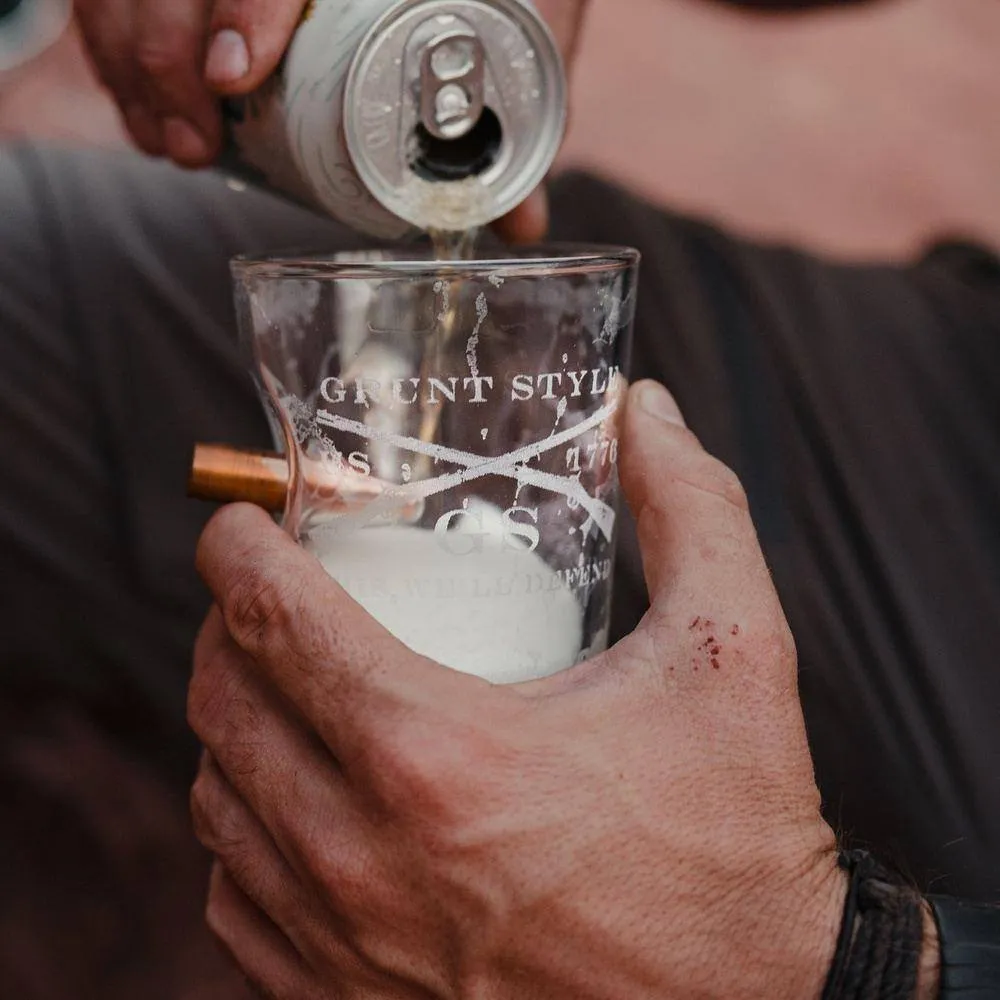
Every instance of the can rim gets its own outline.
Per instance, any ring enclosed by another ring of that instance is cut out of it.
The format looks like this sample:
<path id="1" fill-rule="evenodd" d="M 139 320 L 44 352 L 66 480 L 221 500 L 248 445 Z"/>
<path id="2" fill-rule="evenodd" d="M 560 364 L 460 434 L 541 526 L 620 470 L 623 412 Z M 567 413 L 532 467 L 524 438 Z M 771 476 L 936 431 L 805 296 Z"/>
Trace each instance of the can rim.
<path id="1" fill-rule="evenodd" d="M 549 113 L 544 119 L 552 126 L 538 137 L 522 174 L 498 187 L 482 186 L 473 178 L 456 186 L 463 224 L 485 225 L 509 213 L 530 192 L 543 183 L 563 143 L 568 121 L 568 88 L 565 63 L 553 33 L 530 0 L 476 0 L 478 5 L 508 16 L 544 57 L 538 59 L 539 65 L 548 67 L 546 97 Z M 360 104 L 358 92 L 369 62 L 377 53 L 379 45 L 389 36 L 388 27 L 406 13 L 447 0 L 404 0 L 399 4 L 387 10 L 372 26 L 358 45 L 349 69 L 344 94 L 344 137 L 354 169 L 373 198 L 391 214 L 420 229 L 443 224 L 436 211 L 429 212 L 408 196 L 386 185 L 386 177 L 373 165 L 364 143 L 357 118 L 345 110 Z M 436 185 L 414 181 L 415 185 L 429 193 Z"/>
<path id="2" fill-rule="evenodd" d="M 315 280 L 401 278 L 494 274 L 503 277 L 543 277 L 550 274 L 583 273 L 624 270 L 637 266 L 642 258 L 639 251 L 628 246 L 561 243 L 552 243 L 498 251 L 495 247 L 485 248 L 472 259 L 444 260 L 437 258 L 430 247 L 321 253 L 290 251 L 258 255 L 238 255 L 230 261 L 231 273 L 238 278 L 307 278 Z"/>

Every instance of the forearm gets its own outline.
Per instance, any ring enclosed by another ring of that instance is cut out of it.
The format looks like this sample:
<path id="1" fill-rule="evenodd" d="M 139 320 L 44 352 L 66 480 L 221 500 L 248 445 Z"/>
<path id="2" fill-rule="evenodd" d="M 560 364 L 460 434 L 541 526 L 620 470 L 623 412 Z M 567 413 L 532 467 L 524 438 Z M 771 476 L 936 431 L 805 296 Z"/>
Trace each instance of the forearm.
<path id="1" fill-rule="evenodd" d="M 925 902 L 923 906 L 923 940 L 917 990 L 917 1000 L 937 1000 L 940 990 L 940 947 L 937 927 L 930 904 Z"/>

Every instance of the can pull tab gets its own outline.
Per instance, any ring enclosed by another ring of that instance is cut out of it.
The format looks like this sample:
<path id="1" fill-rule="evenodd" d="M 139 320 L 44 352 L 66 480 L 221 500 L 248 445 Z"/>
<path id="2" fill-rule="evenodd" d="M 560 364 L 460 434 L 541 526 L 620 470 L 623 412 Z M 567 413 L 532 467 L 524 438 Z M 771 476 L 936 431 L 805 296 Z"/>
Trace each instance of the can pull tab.
<path id="1" fill-rule="evenodd" d="M 480 120 L 485 107 L 484 86 L 485 51 L 482 42 L 472 30 L 456 28 L 439 33 L 425 46 L 422 57 L 420 85 L 420 115 L 423 126 L 435 138 L 446 141 L 461 139 L 470 133 Z"/>

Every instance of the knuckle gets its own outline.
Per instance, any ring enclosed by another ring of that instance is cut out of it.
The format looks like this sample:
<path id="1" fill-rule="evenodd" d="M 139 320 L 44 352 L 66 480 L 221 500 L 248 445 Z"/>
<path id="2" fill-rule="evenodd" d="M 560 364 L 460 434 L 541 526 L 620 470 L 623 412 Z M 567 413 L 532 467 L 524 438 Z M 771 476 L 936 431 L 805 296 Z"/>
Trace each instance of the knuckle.
<path id="1" fill-rule="evenodd" d="M 742 648 L 743 660 L 757 667 L 746 674 L 750 686 L 767 704 L 790 701 L 798 705 L 797 684 L 797 651 L 792 631 L 775 600 L 775 607 L 769 612 L 760 616 L 748 627 Z"/>
<path id="2" fill-rule="evenodd" d="M 192 60 L 193 53 L 188 39 L 167 32 L 158 37 L 141 39 L 135 47 L 134 58 L 137 65 L 145 75 L 155 81 L 164 81 L 182 72 Z"/>
<path id="3" fill-rule="evenodd" d="M 232 718 L 231 710 L 242 684 L 236 673 L 220 663 L 217 655 L 206 663 L 197 665 L 189 684 L 187 706 L 188 721 L 201 740 L 207 745 L 212 745 L 218 736 L 226 734 L 228 721 Z"/>
<path id="4" fill-rule="evenodd" d="M 797 660 L 797 648 L 791 628 L 783 614 L 778 611 L 773 617 L 771 627 L 768 631 L 765 640 L 770 654 L 777 662 L 794 664 Z"/>
<path id="5" fill-rule="evenodd" d="M 207 928 L 240 971 L 248 994 L 260 1000 L 279 1000 L 283 997 L 302 996 L 302 993 L 284 993 L 274 992 L 259 979 L 255 968 L 259 960 L 255 950 L 248 947 L 244 927 L 246 915 L 238 916 L 233 913 L 233 902 L 213 887 L 209 893 L 205 910 L 205 921 Z"/>
<path id="6" fill-rule="evenodd" d="M 243 648 L 255 648 L 265 643 L 269 633 L 282 631 L 290 625 L 294 617 L 294 604 L 284 589 L 254 570 L 248 570 L 239 576 L 231 589 L 225 604 L 225 616 L 232 635 Z"/>
<path id="7" fill-rule="evenodd" d="M 415 836 L 428 848 L 449 842 L 475 810 L 478 798 L 476 783 L 466 780 L 470 773 L 488 773 L 492 763 L 475 740 L 449 733 L 442 726 L 422 730 L 402 725 L 381 749 L 374 765 L 376 793 L 391 811 L 394 819 L 407 825 Z"/>
<path id="8" fill-rule="evenodd" d="M 743 513 L 749 513 L 749 503 L 745 489 L 738 475 L 728 466 L 720 460 L 704 452 L 699 460 L 684 478 L 692 486 L 702 492 L 716 496 Z"/>
<path id="9" fill-rule="evenodd" d="M 337 901 L 339 907 L 348 912 L 381 909 L 380 902 L 385 887 L 392 884 L 391 880 L 386 879 L 383 870 L 366 847 L 351 847 L 342 845 L 331 845 L 327 834 L 322 844 L 316 844 L 314 852 L 313 877 L 327 898 Z"/>
<path id="10" fill-rule="evenodd" d="M 391 734 L 385 734 L 371 749 L 371 758 L 369 762 L 375 775 L 387 784 L 390 789 L 398 788 L 403 792 L 408 792 L 411 785 L 424 783 L 429 778 L 425 763 L 422 758 L 420 741 L 413 738 L 404 724 L 398 723 Z"/>
<path id="11" fill-rule="evenodd" d="M 208 848 L 214 837 L 214 824 L 211 800 L 211 793 L 207 786 L 208 781 L 203 771 L 197 776 L 192 786 L 189 799 L 189 806 L 195 835 L 199 842 Z"/>
<path id="12" fill-rule="evenodd" d="M 241 810 L 235 804 L 232 794 L 222 788 L 219 781 L 208 775 L 203 771 L 194 782 L 190 795 L 190 809 L 194 831 L 198 841 L 221 861 L 236 883 L 240 884 L 253 869 L 245 820 Z"/>
<path id="13" fill-rule="evenodd" d="M 281 994 L 273 990 L 262 982 L 255 981 L 246 973 L 244 973 L 245 980 L 250 991 L 257 1000 L 282 1000 Z M 301 1000 L 311 1000 L 311 995 L 305 998 L 300 994 Z"/>
<path id="14" fill-rule="evenodd" d="M 237 826 L 231 821 L 224 797 L 220 791 L 217 780 L 203 767 L 192 786 L 190 797 L 190 808 L 195 834 L 200 843 L 213 852 L 219 852 L 234 843 L 238 843 L 239 831 Z"/>
<path id="15" fill-rule="evenodd" d="M 749 512 L 749 504 L 747 495 L 741 479 L 731 468 L 719 461 L 715 461 L 714 477 L 717 485 L 717 492 L 723 499 L 733 506 L 744 512 Z"/>
<path id="16" fill-rule="evenodd" d="M 231 953 L 235 957 L 232 922 L 230 918 L 229 907 L 219 891 L 214 886 L 209 892 L 205 912 L 205 919 L 209 930 Z"/>
<path id="17" fill-rule="evenodd" d="M 422 738 L 405 724 L 399 724 L 388 738 L 379 741 L 379 746 L 374 752 L 373 771 L 386 797 L 396 806 L 404 805 L 409 809 L 425 811 L 441 797 L 444 776 L 440 772 L 436 754 L 429 752 L 426 739 Z"/>

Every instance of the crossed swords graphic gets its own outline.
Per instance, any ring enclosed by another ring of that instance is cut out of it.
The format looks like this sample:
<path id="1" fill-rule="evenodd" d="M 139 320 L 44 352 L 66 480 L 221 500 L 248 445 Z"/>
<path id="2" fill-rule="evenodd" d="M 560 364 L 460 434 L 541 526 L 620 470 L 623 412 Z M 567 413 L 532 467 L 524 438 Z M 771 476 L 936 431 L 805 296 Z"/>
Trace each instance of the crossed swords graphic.
<path id="1" fill-rule="evenodd" d="M 595 524 L 610 543 L 617 514 L 613 508 L 588 493 L 577 478 L 552 474 L 529 468 L 527 463 L 577 439 L 600 426 L 617 411 L 618 402 L 604 406 L 579 425 L 501 456 L 490 458 L 378 429 L 324 410 L 318 410 L 315 419 L 318 424 L 339 431 L 354 434 L 373 442 L 384 442 L 398 449 L 462 467 L 460 471 L 400 486 L 392 485 L 377 499 L 360 512 L 346 516 L 352 528 L 361 527 L 400 506 L 426 499 L 485 476 L 495 475 L 561 495 L 583 508 L 589 514 L 582 530 L 586 535 Z"/>

